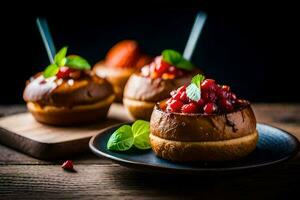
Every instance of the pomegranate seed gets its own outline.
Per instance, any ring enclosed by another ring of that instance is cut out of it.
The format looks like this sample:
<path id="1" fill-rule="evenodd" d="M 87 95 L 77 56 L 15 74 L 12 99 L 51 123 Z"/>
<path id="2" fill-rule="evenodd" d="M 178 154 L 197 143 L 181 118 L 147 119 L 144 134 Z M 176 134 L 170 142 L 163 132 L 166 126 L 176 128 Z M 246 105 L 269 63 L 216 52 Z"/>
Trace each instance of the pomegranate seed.
<path id="1" fill-rule="evenodd" d="M 170 95 L 173 96 L 178 92 L 175 90 L 174 90 L 170 92 Z"/>
<path id="2" fill-rule="evenodd" d="M 163 73 L 167 72 L 168 68 L 169 68 L 170 64 L 163 61 L 161 56 L 155 59 L 156 66 L 155 69 L 155 72 L 159 75 L 157 76 L 161 76 Z"/>
<path id="3" fill-rule="evenodd" d="M 225 90 L 222 89 L 218 89 L 220 90 L 217 90 L 217 94 L 219 98 L 222 98 L 227 99 L 229 96 L 229 92 Z"/>
<path id="4" fill-rule="evenodd" d="M 177 89 L 177 92 L 181 92 L 179 93 L 186 91 L 186 85 L 182 86 Z"/>
<path id="5" fill-rule="evenodd" d="M 197 107 L 195 103 L 188 103 L 190 104 L 186 104 L 182 106 L 181 111 L 184 113 L 195 113 L 197 111 Z"/>
<path id="6" fill-rule="evenodd" d="M 180 97 L 182 93 L 180 92 L 176 92 L 175 95 L 172 96 L 174 100 L 180 100 Z"/>
<path id="7" fill-rule="evenodd" d="M 66 161 L 62 164 L 62 168 L 69 171 L 74 171 L 73 164 L 72 160 L 68 160 Z"/>
<path id="8" fill-rule="evenodd" d="M 216 82 L 215 84 L 215 80 L 211 79 L 205 79 L 201 84 L 201 89 L 203 90 L 210 91 L 208 90 L 215 91 L 216 91 L 217 87 Z"/>
<path id="9" fill-rule="evenodd" d="M 169 98 L 166 102 L 166 104 L 170 104 L 172 100 L 175 100 L 173 98 Z"/>
<path id="10" fill-rule="evenodd" d="M 170 73 L 174 75 L 176 77 L 180 77 L 184 75 L 183 71 L 173 66 L 169 66 L 171 67 L 168 67 L 168 73 Z"/>
<path id="11" fill-rule="evenodd" d="M 183 102 L 184 102 L 184 103 L 189 101 L 189 97 L 188 99 L 186 91 L 183 91 L 181 94 L 179 99 Z"/>
<path id="12" fill-rule="evenodd" d="M 230 87 L 227 85 L 223 85 L 222 88 L 222 90 L 229 92 L 230 91 Z"/>
<path id="13" fill-rule="evenodd" d="M 217 98 L 216 93 L 211 91 L 209 92 L 203 92 L 202 94 L 202 98 L 203 98 L 205 102 L 215 102 Z"/>
<path id="14" fill-rule="evenodd" d="M 210 114 L 214 113 L 217 109 L 217 105 L 214 103 L 207 103 L 204 107 L 203 109 L 205 114 Z"/>
<path id="15" fill-rule="evenodd" d="M 170 92 L 173 94 L 171 94 L 173 98 L 173 99 L 180 100 L 180 98 L 182 94 L 182 93 L 186 91 L 186 86 L 184 86 L 186 85 L 182 86 L 175 91 L 173 92 L 174 91 Z"/>
<path id="16" fill-rule="evenodd" d="M 230 93 L 230 99 L 232 100 L 236 100 L 237 98 L 235 94 L 234 93 Z"/>
<path id="17" fill-rule="evenodd" d="M 182 106 L 183 106 L 183 103 L 181 101 L 177 100 L 172 100 L 171 103 L 168 104 L 167 109 L 168 111 L 172 112 L 176 112 L 180 111 Z"/>
<path id="18" fill-rule="evenodd" d="M 59 78 L 60 78 L 64 79 L 69 77 L 70 73 L 74 72 L 75 70 L 68 67 L 64 67 L 66 66 L 62 67 L 61 67 L 56 75 L 58 79 Z"/>
<path id="19" fill-rule="evenodd" d="M 168 72 L 172 74 L 176 74 L 177 70 L 177 68 L 173 66 L 171 66 L 168 68 Z"/>
<path id="20" fill-rule="evenodd" d="M 168 69 L 170 68 L 168 67 L 172 66 L 168 63 L 162 60 L 161 61 L 160 63 L 161 67 Z"/>
<path id="21" fill-rule="evenodd" d="M 233 110 L 233 106 L 231 102 L 227 99 L 221 99 L 219 102 L 221 109 L 225 111 L 232 111 Z"/>
<path id="22" fill-rule="evenodd" d="M 198 106 L 202 108 L 205 104 L 205 101 L 201 98 L 197 103 Z"/>

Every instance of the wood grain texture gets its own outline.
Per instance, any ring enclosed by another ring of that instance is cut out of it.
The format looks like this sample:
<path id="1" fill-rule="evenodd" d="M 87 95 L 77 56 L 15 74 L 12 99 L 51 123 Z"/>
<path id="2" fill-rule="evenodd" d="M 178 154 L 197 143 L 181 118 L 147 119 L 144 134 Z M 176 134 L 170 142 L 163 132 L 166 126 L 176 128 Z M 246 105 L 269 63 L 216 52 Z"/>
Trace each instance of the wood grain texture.
<path id="1" fill-rule="evenodd" d="M 257 170 L 231 174 L 210 176 L 180 176 L 161 174 L 150 174 L 138 172 L 122 167 L 103 158 L 98 158 L 90 153 L 72 157 L 77 173 L 70 173 L 63 171 L 60 167 L 62 160 L 51 161 L 51 162 L 38 160 L 4 146 L 0 145 L 0 199 L 97 199 L 207 199 L 291 199 L 300 193 L 298 192 L 300 176 L 300 153 L 293 159 L 279 165 L 269 167 Z M 258 121 L 274 125 L 290 132 L 295 135 L 300 139 L 300 104 L 291 105 L 281 104 L 255 104 L 253 107 Z M 0 114 L 3 112 L 0 107 Z"/>
<path id="2" fill-rule="evenodd" d="M 71 173 L 63 171 L 60 166 L 54 165 L 42 165 L 38 166 L 26 165 L 22 166 L 16 165 L 4 166 L 0 166 L 0 194 L 2 199 L 42 199 L 40 198 L 54 199 L 71 198 L 69 199 L 83 198 L 96 199 L 94 198 L 107 199 L 207 199 L 232 199 L 236 198 L 243 199 L 268 199 L 272 198 L 289 199 L 292 195 L 297 194 L 297 184 L 300 177 L 298 171 L 300 166 L 298 162 L 293 164 L 283 165 L 279 168 L 275 167 L 258 171 L 235 174 L 208 176 L 179 176 L 159 174 L 151 174 L 136 172 L 115 164 L 109 165 L 75 165 L 77 173 Z M 291 173 L 295 176 L 289 177 Z"/>
<path id="3" fill-rule="evenodd" d="M 130 121 L 130 118 L 121 104 L 113 104 L 110 109 L 107 119 L 99 122 L 99 123 L 87 126 L 73 127 L 58 127 L 45 125 L 37 122 L 35 120 L 31 114 L 27 112 L 4 117 L 0 119 L 0 142 L 35 157 L 42 159 L 55 159 L 80 153 L 88 150 L 88 143 L 90 138 L 101 130 L 115 124 L 123 122 Z"/>

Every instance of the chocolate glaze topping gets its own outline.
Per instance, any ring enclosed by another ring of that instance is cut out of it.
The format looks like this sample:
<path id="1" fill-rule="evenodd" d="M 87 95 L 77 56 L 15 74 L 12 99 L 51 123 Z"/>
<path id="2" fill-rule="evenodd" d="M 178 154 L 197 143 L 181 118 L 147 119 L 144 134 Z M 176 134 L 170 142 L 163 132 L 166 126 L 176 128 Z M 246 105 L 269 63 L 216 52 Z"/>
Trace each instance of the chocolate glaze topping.
<path id="1" fill-rule="evenodd" d="M 31 101 L 40 104 L 41 106 L 48 105 L 67 107 L 71 107 L 77 105 L 88 104 L 96 102 L 104 99 L 113 94 L 113 90 L 111 85 L 104 79 L 100 78 L 93 74 L 89 72 L 84 72 L 77 80 L 71 79 L 57 79 L 56 76 L 45 79 L 39 72 L 32 81 L 28 81 L 28 82 L 24 91 L 23 97 L 26 102 Z"/>

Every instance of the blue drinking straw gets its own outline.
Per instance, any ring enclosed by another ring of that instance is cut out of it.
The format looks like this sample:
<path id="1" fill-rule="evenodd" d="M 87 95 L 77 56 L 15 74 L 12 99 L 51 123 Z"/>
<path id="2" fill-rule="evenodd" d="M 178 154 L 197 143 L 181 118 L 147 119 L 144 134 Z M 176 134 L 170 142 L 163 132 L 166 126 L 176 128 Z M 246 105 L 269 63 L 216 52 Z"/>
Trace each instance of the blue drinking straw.
<path id="1" fill-rule="evenodd" d="M 190 60 L 192 56 L 197 43 L 197 42 L 202 30 L 207 17 L 206 13 L 202 12 L 198 12 L 193 26 L 188 40 L 184 51 L 183 56 L 185 59 Z"/>
<path id="2" fill-rule="evenodd" d="M 52 64 L 54 63 L 54 57 L 56 53 L 56 51 L 54 43 L 48 26 L 47 22 L 45 18 L 40 18 L 38 17 L 36 21 L 38 28 L 42 38 L 44 44 L 47 52 L 48 56 L 49 59 Z"/>

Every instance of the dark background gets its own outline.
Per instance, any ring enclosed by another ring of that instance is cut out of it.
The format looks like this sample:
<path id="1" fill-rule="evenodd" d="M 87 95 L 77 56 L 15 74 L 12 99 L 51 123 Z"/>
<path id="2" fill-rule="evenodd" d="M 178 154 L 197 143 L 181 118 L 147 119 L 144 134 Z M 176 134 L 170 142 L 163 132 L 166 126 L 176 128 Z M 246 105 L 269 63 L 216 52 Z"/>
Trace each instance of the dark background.
<path id="1" fill-rule="evenodd" d="M 280 4 L 273 8 L 269 4 L 265 5 L 258 4 L 234 5 L 212 3 L 194 1 L 188 2 L 185 6 L 179 5 L 175 6 L 161 5 L 156 2 L 143 2 L 142 7 L 130 8 L 90 4 L 83 2 L 79 4 L 54 4 L 46 9 L 47 1 L 43 1 L 29 9 L 22 9 L 23 4 L 16 8 L 7 8 L 14 14 L 1 16 L 2 25 L 1 32 L 2 56 L 1 76 L 0 83 L 2 93 L 0 100 L 0 104 L 23 103 L 22 94 L 26 80 L 32 75 L 44 69 L 49 63 L 48 58 L 35 22 L 36 16 L 43 16 L 47 18 L 57 49 L 65 45 L 69 45 L 69 53 L 76 53 L 86 58 L 93 64 L 104 57 L 111 46 L 123 39 L 134 39 L 138 41 L 146 53 L 157 56 L 163 49 L 172 48 L 182 52 L 184 48 L 197 11 L 203 9 L 209 16 L 193 56 L 192 61 L 204 71 L 208 77 L 213 77 L 221 83 L 230 85 L 237 95 L 255 102 L 300 102 L 299 87 L 298 61 L 299 47 L 296 43 L 298 36 L 295 27 L 299 25 L 296 15 L 297 11 L 293 11 L 293 6 L 286 7 Z"/>

